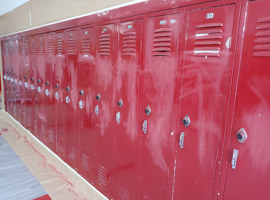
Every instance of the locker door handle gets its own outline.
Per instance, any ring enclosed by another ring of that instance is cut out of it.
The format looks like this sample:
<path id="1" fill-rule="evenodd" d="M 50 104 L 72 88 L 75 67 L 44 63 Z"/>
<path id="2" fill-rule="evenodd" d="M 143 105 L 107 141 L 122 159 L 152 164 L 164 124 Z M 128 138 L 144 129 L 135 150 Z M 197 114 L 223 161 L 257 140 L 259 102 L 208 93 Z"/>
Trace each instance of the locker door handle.
<path id="1" fill-rule="evenodd" d="M 66 89 L 67 92 L 71 91 L 70 90 L 69 85 Z"/>
<path id="2" fill-rule="evenodd" d="M 118 102 L 117 101 L 117 105 L 121 108 L 123 104 L 123 102 L 121 98 L 120 98 Z"/>
<path id="3" fill-rule="evenodd" d="M 148 105 L 145 110 L 145 113 L 149 116 L 151 113 L 151 109 L 149 105 Z"/>
<path id="4" fill-rule="evenodd" d="M 179 145 L 181 149 L 183 149 L 184 141 L 184 136 L 185 136 L 184 132 L 181 132 L 180 134 Z"/>
<path id="5" fill-rule="evenodd" d="M 102 96 L 98 93 L 96 96 L 96 100 L 100 101 L 101 97 Z"/>
<path id="6" fill-rule="evenodd" d="M 82 90 L 78 93 L 82 96 L 84 95 L 84 91 Z"/>
<path id="7" fill-rule="evenodd" d="M 57 84 L 54 86 L 57 88 L 59 88 L 59 85 Z"/>
<path id="8" fill-rule="evenodd" d="M 239 153 L 239 150 L 235 149 L 233 149 L 233 154 L 231 163 L 232 167 L 232 169 L 236 169 L 236 166 Z"/>

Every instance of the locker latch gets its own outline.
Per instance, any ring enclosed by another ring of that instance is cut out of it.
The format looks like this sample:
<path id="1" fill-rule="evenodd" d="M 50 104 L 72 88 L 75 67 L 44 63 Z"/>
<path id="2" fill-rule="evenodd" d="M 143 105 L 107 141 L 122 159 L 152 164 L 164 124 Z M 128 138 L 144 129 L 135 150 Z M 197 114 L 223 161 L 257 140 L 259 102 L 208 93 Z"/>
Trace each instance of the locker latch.
<path id="1" fill-rule="evenodd" d="M 49 81 L 46 81 L 46 85 L 49 85 Z"/>
<path id="2" fill-rule="evenodd" d="M 117 112 L 116 115 L 116 121 L 118 125 L 120 122 L 120 112 Z"/>
<path id="3" fill-rule="evenodd" d="M 34 78 L 32 76 L 31 81 L 34 81 Z"/>
<path id="4" fill-rule="evenodd" d="M 145 135 L 147 132 L 147 120 L 144 120 L 143 125 L 143 131 Z"/>
<path id="5" fill-rule="evenodd" d="M 41 83 L 41 80 L 39 79 L 36 81 L 39 83 Z"/>
<path id="6" fill-rule="evenodd" d="M 49 94 L 49 90 L 47 88 L 45 91 L 46 96 L 50 95 Z"/>
<path id="7" fill-rule="evenodd" d="M 58 83 L 54 86 L 57 88 L 59 88 L 59 84 Z"/>
<path id="8" fill-rule="evenodd" d="M 67 92 L 71 91 L 70 90 L 69 85 L 66 89 Z"/>
<path id="9" fill-rule="evenodd" d="M 121 108 L 123 104 L 123 102 L 121 98 L 120 98 L 117 103 L 117 105 Z"/>
<path id="10" fill-rule="evenodd" d="M 84 94 L 83 88 L 79 93 L 82 97 Z"/>
<path id="11" fill-rule="evenodd" d="M 232 169 L 236 169 L 237 159 L 239 154 L 239 150 L 233 149 L 233 154 L 231 163 L 232 165 Z"/>
<path id="12" fill-rule="evenodd" d="M 42 92 L 41 91 L 41 89 L 40 85 L 37 89 L 38 93 Z"/>
<path id="13" fill-rule="evenodd" d="M 184 132 L 181 132 L 180 134 L 180 138 L 179 143 L 181 150 L 183 148 L 184 142 L 184 136 L 185 136 Z"/>
<path id="14" fill-rule="evenodd" d="M 98 117 L 99 111 L 99 106 L 97 104 L 95 107 L 95 113 Z"/>

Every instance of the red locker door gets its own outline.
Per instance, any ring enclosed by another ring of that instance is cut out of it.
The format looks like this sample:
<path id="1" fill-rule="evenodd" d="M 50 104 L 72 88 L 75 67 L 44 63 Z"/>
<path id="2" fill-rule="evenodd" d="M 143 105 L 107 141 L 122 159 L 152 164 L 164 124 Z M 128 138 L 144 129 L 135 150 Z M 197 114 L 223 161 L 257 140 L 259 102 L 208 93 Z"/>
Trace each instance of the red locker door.
<path id="1" fill-rule="evenodd" d="M 116 107 L 113 120 L 116 125 L 116 136 L 115 159 L 113 163 L 113 179 L 115 187 L 114 192 L 115 190 L 114 198 L 120 200 L 136 199 L 135 195 L 136 193 L 136 184 L 137 176 L 136 171 L 138 167 L 137 153 L 138 135 L 140 128 L 138 111 L 139 99 L 139 83 L 140 85 L 139 75 L 141 64 L 141 52 L 142 30 L 142 20 L 134 20 L 136 21 L 131 21 L 120 23 L 118 27 L 119 40 L 118 44 L 119 52 L 117 63 L 117 83 L 116 98 L 114 103 Z"/>
<path id="2" fill-rule="evenodd" d="M 14 79 L 13 81 L 15 93 L 14 96 L 14 104 L 16 108 L 15 110 L 14 117 L 17 121 L 18 119 L 18 115 L 22 114 L 20 112 L 19 114 L 20 95 L 20 90 L 18 82 L 19 72 L 20 61 L 19 48 L 19 41 L 17 38 L 15 43 L 16 45 L 16 57 L 14 59 Z"/>
<path id="3" fill-rule="evenodd" d="M 35 109 L 36 88 L 35 77 L 36 79 L 36 73 L 37 59 L 36 61 L 37 55 L 37 44 L 36 37 L 34 36 L 30 38 L 30 64 L 29 71 L 30 69 L 29 75 L 30 83 L 29 81 L 30 97 L 29 113 L 27 114 L 28 120 L 27 120 L 29 124 L 27 128 L 33 133 L 34 131 L 34 119 L 38 117 L 36 114 Z"/>
<path id="4" fill-rule="evenodd" d="M 70 113 L 67 109 L 67 105 L 64 98 L 63 94 L 63 90 L 65 90 L 66 86 L 65 84 L 68 77 L 67 63 L 66 60 L 65 37 L 64 32 L 59 32 L 55 34 L 55 36 L 56 44 L 54 60 L 53 82 L 54 84 L 54 96 L 57 116 L 56 119 L 57 135 L 57 139 L 56 150 L 58 155 L 65 161 L 66 161 L 65 152 L 66 145 L 65 138 L 66 138 L 65 117 Z"/>
<path id="5" fill-rule="evenodd" d="M 173 149 L 172 134 L 176 131 L 177 111 L 176 113 L 177 99 L 176 93 L 179 68 L 179 45 L 182 20 L 182 13 L 176 13 L 147 19 L 145 30 L 146 37 L 145 46 L 145 66 L 143 74 L 144 79 L 142 95 L 141 111 L 140 132 L 142 138 L 141 159 L 140 157 L 139 190 L 138 199 L 150 200 L 167 199 L 169 178 L 173 168 Z"/>
<path id="6" fill-rule="evenodd" d="M 234 5 L 225 6 L 203 9 L 190 10 L 188 13 L 188 26 L 187 30 L 184 68 L 180 112 L 180 133 L 178 135 L 178 143 L 176 149 L 176 164 L 174 194 L 174 199 L 203 199 L 207 200 L 211 199 L 215 176 L 215 171 L 217 163 L 217 152 L 219 139 L 224 130 L 221 129 L 222 119 L 226 119 L 226 112 L 223 112 L 224 108 L 224 104 L 227 100 L 229 89 L 229 85 L 226 81 L 231 67 L 229 66 L 230 54 L 230 43 L 232 36 L 232 32 L 234 13 Z"/>
<path id="7" fill-rule="evenodd" d="M 9 95 L 10 99 L 9 108 L 10 106 L 9 114 L 14 117 L 14 96 L 13 79 L 13 75 L 14 63 L 14 59 L 16 54 L 15 49 L 15 42 L 14 40 L 10 40 L 10 56 L 9 60 L 10 58 L 9 67 Z"/>
<path id="8" fill-rule="evenodd" d="M 266 200 L 270 199 L 270 193 L 269 189 L 270 183 L 270 150 L 269 146 L 270 136 L 269 134 L 270 130 L 269 124 L 270 114 L 270 92 L 269 88 L 270 82 L 270 31 L 270 14 L 269 12 L 270 2 L 265 0 L 259 1 L 249 1 L 245 34 L 241 65 L 237 93 L 234 115 L 229 154 L 224 198 L 226 200 L 238 200 L 240 199 L 251 200 L 255 199 Z"/>
<path id="9" fill-rule="evenodd" d="M 96 65 L 93 70 L 92 77 L 94 83 L 93 88 L 93 93 L 96 97 L 94 104 L 95 106 L 94 110 L 95 114 L 94 122 L 95 126 L 93 131 L 95 135 L 95 141 L 96 148 L 94 160 L 95 170 L 95 178 L 94 186 L 104 194 L 108 197 L 111 197 L 113 192 L 112 185 L 112 173 L 111 168 L 114 155 L 115 138 L 114 127 L 114 122 L 115 114 L 114 110 L 115 106 L 115 94 L 116 72 L 114 60 L 115 54 L 114 55 L 115 32 L 115 27 L 113 23 L 108 25 L 98 26 L 96 30 L 98 47 L 96 54 Z M 79 102 L 80 109 L 84 109 L 84 105 L 82 101 L 80 104 Z"/>
<path id="10" fill-rule="evenodd" d="M 44 88 L 44 110 L 47 121 L 45 129 L 45 134 L 47 137 L 47 145 L 52 151 L 56 152 L 56 123 L 55 125 L 56 119 L 56 113 L 57 109 L 55 109 L 54 102 L 54 94 L 53 92 L 52 75 L 54 63 L 54 33 L 50 33 L 45 36 L 46 37 L 45 41 L 46 45 L 46 61 L 45 65 Z"/>
<path id="11" fill-rule="evenodd" d="M 21 124 L 22 122 L 22 115 L 23 107 L 22 109 L 23 101 L 22 103 L 23 91 L 23 60 L 24 62 L 23 55 L 23 40 L 21 37 L 19 40 L 19 55 L 18 72 L 17 78 L 18 84 L 18 92 L 19 90 L 17 105 L 17 110 L 18 116 L 17 114 L 17 119 Z"/>
<path id="12" fill-rule="evenodd" d="M 35 104 L 34 123 L 33 130 L 34 128 L 34 133 L 42 142 L 46 143 L 46 137 L 44 133 L 44 131 L 46 124 L 46 118 L 44 114 L 44 108 L 43 104 L 44 94 L 44 84 L 45 64 L 46 60 L 45 53 L 45 38 L 44 34 L 36 37 L 37 47 L 37 57 L 36 63 L 37 61 L 36 69 L 35 78 L 35 87 L 36 93 Z"/>
<path id="13" fill-rule="evenodd" d="M 96 148 L 95 141 L 95 125 L 93 119 L 95 115 L 94 108 L 94 103 L 96 103 L 95 95 L 93 90 L 94 80 L 92 74 L 93 70 L 95 67 L 95 42 L 96 44 L 95 35 L 95 28 L 87 28 L 81 30 L 80 35 L 80 51 L 79 58 L 78 83 L 78 89 L 83 91 L 85 95 L 79 95 L 78 102 L 82 103 L 79 105 L 86 105 L 78 110 L 79 114 L 80 146 L 80 173 L 93 185 L 95 175 L 94 170 L 94 156 Z"/>
<path id="14" fill-rule="evenodd" d="M 5 111 L 7 111 L 7 96 L 8 98 L 7 86 L 8 82 L 7 77 L 8 76 L 7 71 L 7 67 L 8 51 L 8 41 L 6 40 L 0 43 L 2 43 L 3 61 L 2 59 L 3 69 L 3 82 L 4 86 L 3 84 L 4 92 L 3 90 L 5 105 Z"/>
<path id="15" fill-rule="evenodd" d="M 24 52 L 23 59 L 24 57 L 23 68 L 23 75 L 22 73 L 23 79 L 23 85 L 22 85 L 24 92 L 23 100 L 22 123 L 23 126 L 28 129 L 29 127 L 30 120 L 29 115 L 31 109 L 30 92 L 29 80 L 30 80 L 29 76 L 30 60 L 29 40 L 28 36 L 27 38 L 24 38 L 24 49 L 23 54 Z"/>
<path id="16" fill-rule="evenodd" d="M 15 83 L 14 85 L 15 73 L 16 57 L 18 53 L 17 50 L 17 46 L 15 38 L 13 41 L 12 39 L 12 50 L 10 66 L 11 67 L 10 76 L 10 83 L 11 89 L 10 87 L 11 91 L 10 90 L 11 94 L 11 99 L 12 109 L 11 114 L 15 119 L 16 114 L 16 110 L 15 97 Z"/>
<path id="17" fill-rule="evenodd" d="M 66 161 L 71 167 L 77 171 L 79 166 L 79 130 L 78 123 L 79 111 L 78 113 L 79 108 L 77 103 L 79 93 L 82 97 L 84 95 L 84 91 L 82 90 L 79 91 L 78 86 L 78 46 L 80 33 L 79 30 L 67 30 L 65 33 L 66 53 L 66 57 L 67 63 L 66 68 L 63 69 L 67 75 L 63 80 L 62 86 L 63 96 L 64 100 L 63 105 L 68 113 L 61 117 L 65 117 L 65 131 L 66 144 L 65 153 Z"/>

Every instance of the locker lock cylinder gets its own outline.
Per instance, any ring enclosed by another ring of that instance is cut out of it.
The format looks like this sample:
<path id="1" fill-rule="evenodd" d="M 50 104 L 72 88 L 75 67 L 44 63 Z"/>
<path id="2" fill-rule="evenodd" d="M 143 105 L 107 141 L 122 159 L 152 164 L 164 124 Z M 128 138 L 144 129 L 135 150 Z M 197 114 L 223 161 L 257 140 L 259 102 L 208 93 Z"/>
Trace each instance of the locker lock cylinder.
<path id="1" fill-rule="evenodd" d="M 117 105 L 121 108 L 123 104 L 123 102 L 121 98 L 120 98 L 117 103 Z"/>
<path id="2" fill-rule="evenodd" d="M 186 115 L 183 119 L 183 123 L 185 127 L 188 127 L 190 125 L 191 121 L 189 115 Z"/>
<path id="3" fill-rule="evenodd" d="M 70 87 L 68 86 L 66 89 L 67 93 L 68 92 L 70 91 Z"/>
<path id="4" fill-rule="evenodd" d="M 151 113 L 151 109 L 149 105 L 145 108 L 145 112 L 147 115 L 148 117 Z"/>
<path id="5" fill-rule="evenodd" d="M 101 99 L 101 95 L 98 93 L 96 96 L 96 100 L 100 101 Z"/>
<path id="6" fill-rule="evenodd" d="M 42 81 L 39 79 L 36 81 L 39 83 Z"/>
<path id="7" fill-rule="evenodd" d="M 58 83 L 54 86 L 57 88 L 59 88 L 59 84 Z"/>
<path id="8" fill-rule="evenodd" d="M 27 76 L 24 76 L 24 79 L 27 79 Z"/>
<path id="9" fill-rule="evenodd" d="M 247 138 L 247 134 L 245 129 L 243 128 L 241 128 L 236 134 L 236 136 L 238 140 L 240 143 L 244 143 Z"/>
<path id="10" fill-rule="evenodd" d="M 82 90 L 78 93 L 82 96 L 84 95 L 84 91 Z"/>
<path id="11" fill-rule="evenodd" d="M 46 81 L 46 85 L 49 85 L 49 81 Z"/>
<path id="12" fill-rule="evenodd" d="M 34 78 L 32 76 L 31 81 L 34 81 Z"/>

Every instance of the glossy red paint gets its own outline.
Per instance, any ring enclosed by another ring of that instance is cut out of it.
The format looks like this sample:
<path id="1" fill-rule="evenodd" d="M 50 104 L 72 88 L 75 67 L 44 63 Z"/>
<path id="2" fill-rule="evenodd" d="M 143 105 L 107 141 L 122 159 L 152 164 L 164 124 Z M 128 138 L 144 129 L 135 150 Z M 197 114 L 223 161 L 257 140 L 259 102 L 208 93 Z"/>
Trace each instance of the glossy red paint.
<path id="1" fill-rule="evenodd" d="M 29 129 L 64 160 L 106 196 L 112 199 L 234 199 L 270 199 L 267 189 L 270 185 L 267 174 L 269 167 L 266 140 L 255 138 L 254 131 L 258 130 L 260 138 L 267 138 L 266 120 L 269 112 L 267 85 L 269 71 L 266 67 L 269 55 L 268 41 L 269 19 L 268 13 L 262 9 L 270 6 L 265 0 L 250 1 L 246 0 L 222 0 L 218 1 L 194 0 L 151 0 L 145 2 L 32 30 L 2 38 L 3 61 L 6 110 Z M 245 128 L 248 134 L 248 140 L 241 145 L 234 136 L 240 128 Z M 236 169 L 231 169 L 232 149 L 240 150 Z M 187 128 L 183 123 L 183 119 L 187 114 L 192 122 Z M 181 131 L 183 140 L 183 147 L 179 146 Z M 258 182 L 265 184 L 259 188 L 256 187 Z M 18 84 L 11 83 L 18 76 Z M 31 84 L 35 84 L 35 90 L 30 90 Z M 32 113 L 32 118 L 26 113 Z"/>
<path id="2" fill-rule="evenodd" d="M 247 17 L 243 50 L 243 55 L 240 68 L 240 74 L 233 121 L 233 127 L 231 131 L 231 141 L 230 148 L 228 152 L 228 163 L 225 190 L 223 199 L 227 200 L 246 199 L 269 199 L 270 195 L 269 191 L 270 179 L 269 171 L 270 167 L 270 162 L 269 157 L 270 151 L 268 142 L 270 138 L 269 133 L 270 130 L 267 124 L 269 120 L 270 110 L 270 95 L 269 91 L 270 71 L 269 67 L 270 59 L 269 36 L 270 15 L 268 11 L 270 5 L 269 1 L 251 1 L 248 5 Z M 247 139 L 242 143 L 238 142 L 237 133 L 242 128 L 246 129 Z M 235 169 L 232 168 L 232 164 L 233 150 L 238 150 L 238 155 Z"/>
<path id="3" fill-rule="evenodd" d="M 92 75 L 94 72 L 96 63 L 95 62 L 95 47 L 96 49 L 95 28 L 85 28 L 80 30 L 79 58 L 78 83 L 78 89 L 79 91 L 83 90 L 84 95 L 78 95 L 77 108 L 84 103 L 84 108 L 78 110 L 79 114 L 79 118 L 80 144 L 80 162 L 79 173 L 83 175 L 92 185 L 95 178 L 94 157 L 96 148 L 95 141 L 95 123 L 94 125 L 95 112 L 94 112 L 96 100 L 96 95 L 93 87 L 95 84 L 95 80 Z"/>

